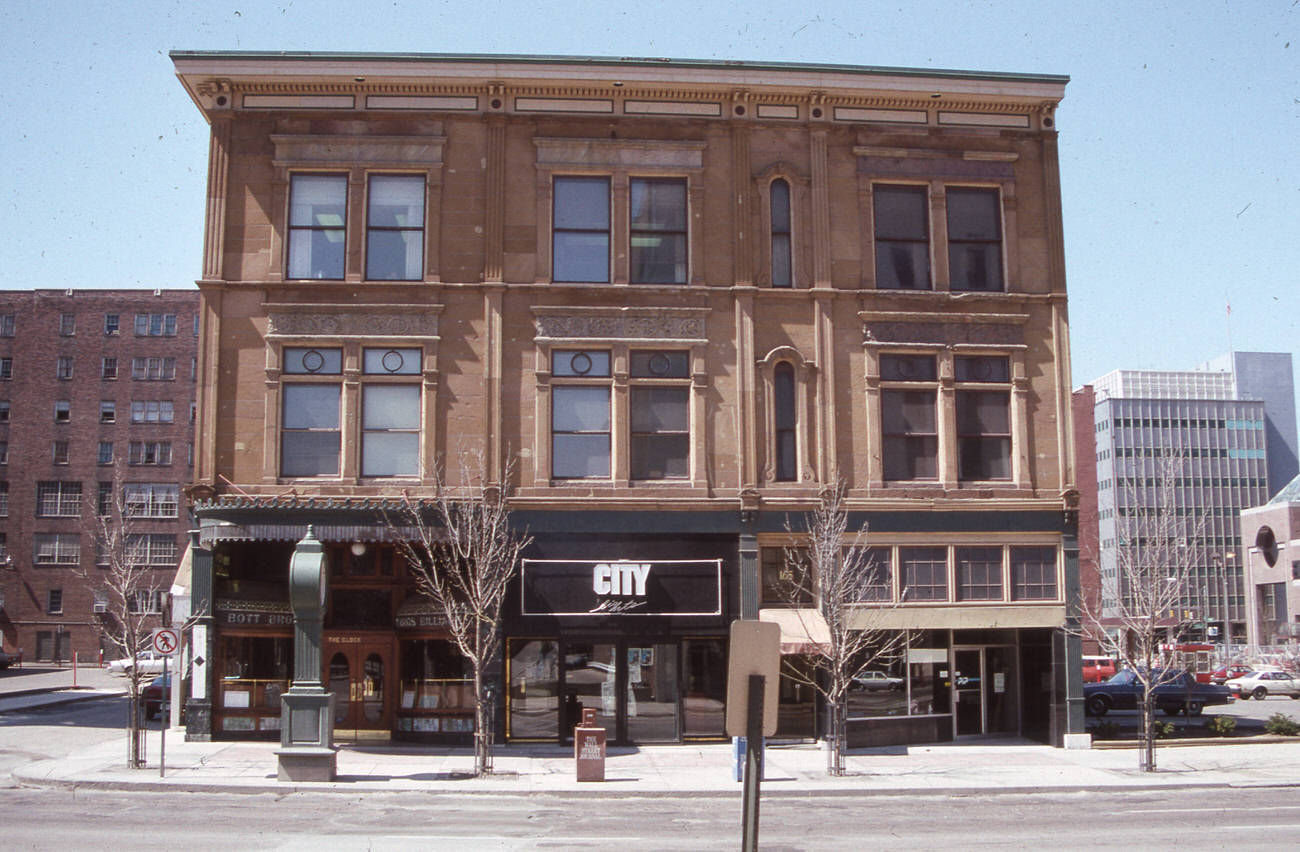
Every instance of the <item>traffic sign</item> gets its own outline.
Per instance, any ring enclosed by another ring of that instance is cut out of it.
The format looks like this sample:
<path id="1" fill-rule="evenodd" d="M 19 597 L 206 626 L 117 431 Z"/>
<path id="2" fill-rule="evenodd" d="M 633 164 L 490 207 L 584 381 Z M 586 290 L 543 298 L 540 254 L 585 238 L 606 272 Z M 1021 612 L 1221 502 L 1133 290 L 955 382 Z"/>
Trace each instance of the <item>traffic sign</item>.
<path id="1" fill-rule="evenodd" d="M 157 653 L 167 656 L 173 655 L 179 650 L 180 642 L 179 631 L 173 628 L 157 628 L 152 633 L 152 647 Z"/>

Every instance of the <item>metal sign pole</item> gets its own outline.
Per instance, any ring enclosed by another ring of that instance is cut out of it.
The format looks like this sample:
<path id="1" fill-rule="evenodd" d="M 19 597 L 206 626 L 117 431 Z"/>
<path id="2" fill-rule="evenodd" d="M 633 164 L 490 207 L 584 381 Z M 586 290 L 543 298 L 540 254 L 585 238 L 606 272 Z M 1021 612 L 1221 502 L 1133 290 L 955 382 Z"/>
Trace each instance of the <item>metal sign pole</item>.
<path id="1" fill-rule="evenodd" d="M 160 696 L 160 709 L 159 716 L 162 721 L 161 728 L 160 751 L 160 778 L 165 777 L 165 747 L 166 731 L 170 721 L 169 714 L 170 709 L 168 706 L 168 713 L 164 714 Z M 168 682 L 168 666 L 169 656 L 163 656 L 163 663 L 162 673 L 163 681 L 163 688 L 170 692 Z"/>
<path id="2" fill-rule="evenodd" d="M 763 675 L 751 674 L 748 678 L 748 695 L 745 768 L 744 773 L 742 832 L 742 852 L 758 852 L 758 839 L 760 787 L 762 769 L 761 753 L 763 746 L 763 719 L 765 679 Z"/>

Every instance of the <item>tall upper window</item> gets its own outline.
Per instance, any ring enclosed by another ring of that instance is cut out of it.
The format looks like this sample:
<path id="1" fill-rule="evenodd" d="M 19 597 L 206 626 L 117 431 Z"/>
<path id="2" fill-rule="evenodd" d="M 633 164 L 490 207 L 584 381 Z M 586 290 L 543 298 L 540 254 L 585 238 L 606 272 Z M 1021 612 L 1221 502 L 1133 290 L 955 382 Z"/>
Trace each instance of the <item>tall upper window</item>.
<path id="1" fill-rule="evenodd" d="M 1003 289 L 1002 268 L 1002 233 L 998 189 L 948 187 L 946 193 L 949 256 L 950 288 L 955 291 L 999 291 Z"/>
<path id="2" fill-rule="evenodd" d="M 630 392 L 631 421 L 630 478 L 643 480 L 687 477 L 689 472 L 689 386 L 679 380 L 689 378 L 689 355 L 683 351 L 635 351 L 630 352 L 630 376 L 633 382 Z"/>
<path id="3" fill-rule="evenodd" d="M 57 356 L 56 365 L 56 378 L 62 380 L 72 379 L 73 375 L 73 360 L 72 356 Z"/>
<path id="4" fill-rule="evenodd" d="M 610 352 L 581 350 L 552 352 L 552 374 L 555 378 L 568 380 L 552 389 L 552 476 L 558 478 L 610 477 L 611 426 L 610 405 Z"/>
<path id="5" fill-rule="evenodd" d="M 610 180 L 604 177 L 556 177 L 554 181 L 553 204 L 553 280 L 560 282 L 590 282 L 602 283 L 610 281 Z"/>
<path id="6" fill-rule="evenodd" d="M 876 286 L 882 289 L 931 289 L 927 190 L 923 187 L 897 186 L 876 186 L 873 193 Z"/>
<path id="7" fill-rule="evenodd" d="M 1057 549 L 1053 546 L 1024 546 L 1010 548 L 1012 600 L 1054 600 L 1058 598 L 1057 574 Z"/>
<path id="8" fill-rule="evenodd" d="M 377 280 L 420 280 L 423 276 L 424 210 L 425 182 L 422 176 L 374 175 L 369 178 L 366 260 L 366 278 Z"/>
<path id="9" fill-rule="evenodd" d="M 957 590 L 957 600 L 966 600 L 995 601 L 1002 600 L 1002 547 L 975 546 L 973 547 L 959 547 L 955 549 Z"/>
<path id="10" fill-rule="evenodd" d="M 97 462 L 100 466 L 113 464 L 114 446 L 114 442 L 110 441 L 100 441 L 98 445 Z"/>
<path id="11" fill-rule="evenodd" d="M 361 476 L 415 476 L 419 474 L 419 452 L 421 417 L 421 387 L 417 384 L 395 384 L 367 382 L 363 389 L 361 430 L 362 434 Z M 368 376 L 421 376 L 421 349 L 365 349 L 363 355 L 363 372 Z"/>
<path id="12" fill-rule="evenodd" d="M 785 361 L 776 364 L 773 373 L 775 448 L 775 480 L 780 481 L 794 481 L 798 478 L 797 463 L 797 431 L 795 374 L 791 364 Z"/>
<path id="13" fill-rule="evenodd" d="M 337 476 L 340 470 L 341 433 L 340 423 L 341 386 L 336 380 L 324 383 L 306 383 L 288 382 L 282 385 L 281 475 L 286 477 Z M 337 349 L 285 348 L 283 372 L 288 375 L 302 375 L 337 376 L 341 374 L 341 351 Z"/>
<path id="14" fill-rule="evenodd" d="M 685 283 L 687 279 L 687 187 L 685 179 L 647 178 L 633 178 L 630 182 L 630 232 L 629 236 L 630 280 L 634 283 Z"/>
<path id="15" fill-rule="evenodd" d="M 770 184 L 771 250 L 772 286 L 787 288 L 793 286 L 791 208 L 789 183 L 783 179 L 776 179 Z"/>
<path id="16" fill-rule="evenodd" d="M 959 478 L 964 480 L 1009 479 L 1011 475 L 1011 453 L 1010 394 L 1008 389 L 982 387 L 970 388 L 965 385 L 1009 384 L 1009 359 L 1001 356 L 957 356 L 954 361 L 955 378 L 958 383 L 956 402 L 959 466 Z"/>
<path id="17" fill-rule="evenodd" d="M 342 279 L 344 275 L 347 177 L 343 175 L 293 175 L 291 179 L 287 276 L 293 279 Z"/>
<path id="18" fill-rule="evenodd" d="M 0 357 L 0 380 L 7 380 L 12 379 L 13 372 L 12 367 L 12 357 Z"/>
<path id="19" fill-rule="evenodd" d="M 59 333 L 62 336 L 73 336 L 75 333 L 75 314 L 67 313 L 60 314 Z"/>
<path id="20" fill-rule="evenodd" d="M 15 333 L 15 314 L 0 314 L 0 337 L 13 337 Z"/>
<path id="21" fill-rule="evenodd" d="M 937 364 L 933 355 L 880 355 L 881 382 L 898 383 L 881 390 L 883 444 L 883 472 L 885 480 L 933 479 L 937 477 L 937 455 L 938 445 L 936 403 Z"/>
<path id="22" fill-rule="evenodd" d="M 902 583 L 904 601 L 947 601 L 947 549 L 943 547 L 899 547 L 900 581 Z"/>

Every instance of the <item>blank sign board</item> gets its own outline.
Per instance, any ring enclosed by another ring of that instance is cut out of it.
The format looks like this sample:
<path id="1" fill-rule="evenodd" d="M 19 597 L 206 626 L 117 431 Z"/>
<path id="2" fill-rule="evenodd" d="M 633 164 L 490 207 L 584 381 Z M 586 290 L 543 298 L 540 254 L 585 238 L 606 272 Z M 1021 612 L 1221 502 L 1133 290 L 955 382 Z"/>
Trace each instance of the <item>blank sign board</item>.
<path id="1" fill-rule="evenodd" d="M 762 732 L 765 737 L 775 735 L 777 723 L 780 658 L 780 627 L 776 623 L 738 620 L 731 623 L 726 710 L 726 735 L 736 737 L 747 735 L 748 681 L 750 675 L 762 675 L 765 679 Z"/>

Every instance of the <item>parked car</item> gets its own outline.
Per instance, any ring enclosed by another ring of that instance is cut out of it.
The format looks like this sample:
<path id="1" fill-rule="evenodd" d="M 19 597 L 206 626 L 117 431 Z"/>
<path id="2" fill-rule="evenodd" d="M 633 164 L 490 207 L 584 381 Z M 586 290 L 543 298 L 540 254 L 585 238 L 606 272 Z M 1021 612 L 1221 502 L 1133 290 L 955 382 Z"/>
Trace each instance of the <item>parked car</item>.
<path id="1" fill-rule="evenodd" d="M 17 658 L 2 650 L 0 650 L 0 670 L 8 669 L 12 665 L 17 662 Z"/>
<path id="2" fill-rule="evenodd" d="M 1082 660 L 1082 678 L 1084 683 L 1101 682 L 1116 674 L 1118 668 L 1115 658 L 1103 656 L 1083 655 Z"/>
<path id="3" fill-rule="evenodd" d="M 1211 682 L 1215 684 L 1223 685 L 1226 681 L 1242 677 L 1254 671 L 1251 666 L 1244 664 L 1233 664 L 1233 665 L 1218 669 L 1211 674 Z"/>
<path id="4" fill-rule="evenodd" d="M 1184 711 L 1190 716 L 1199 716 L 1205 706 L 1231 703 L 1234 699 L 1233 691 L 1224 686 L 1198 683 L 1193 673 L 1183 670 L 1177 672 L 1156 670 L 1152 676 L 1158 684 L 1154 689 L 1154 699 L 1157 708 L 1171 716 Z M 1111 710 L 1138 710 L 1144 687 L 1136 671 L 1126 668 L 1104 682 L 1084 685 L 1085 712 L 1090 715 L 1101 717 Z"/>
<path id="5" fill-rule="evenodd" d="M 141 708 L 146 719 L 151 720 L 155 719 L 163 708 L 170 703 L 170 689 L 172 676 L 169 672 L 167 675 L 160 675 L 156 677 L 141 689 L 140 696 Z"/>
<path id="6" fill-rule="evenodd" d="M 114 660 L 108 663 L 106 667 L 110 674 L 127 674 L 136 666 L 140 674 L 151 675 L 161 674 L 163 667 L 163 656 L 151 650 L 139 651 L 134 661 L 131 657 Z"/>
<path id="7" fill-rule="evenodd" d="M 1285 695 L 1295 699 L 1300 699 L 1300 681 L 1286 671 L 1278 670 L 1268 670 L 1264 671 L 1255 671 L 1241 677 L 1228 680 L 1224 685 L 1242 699 L 1254 698 L 1259 701 L 1271 695 Z"/>
<path id="8" fill-rule="evenodd" d="M 904 683 L 903 678 L 892 676 L 880 671 L 867 670 L 852 679 L 851 689 L 870 691 L 888 690 L 897 691 L 902 689 Z"/>

